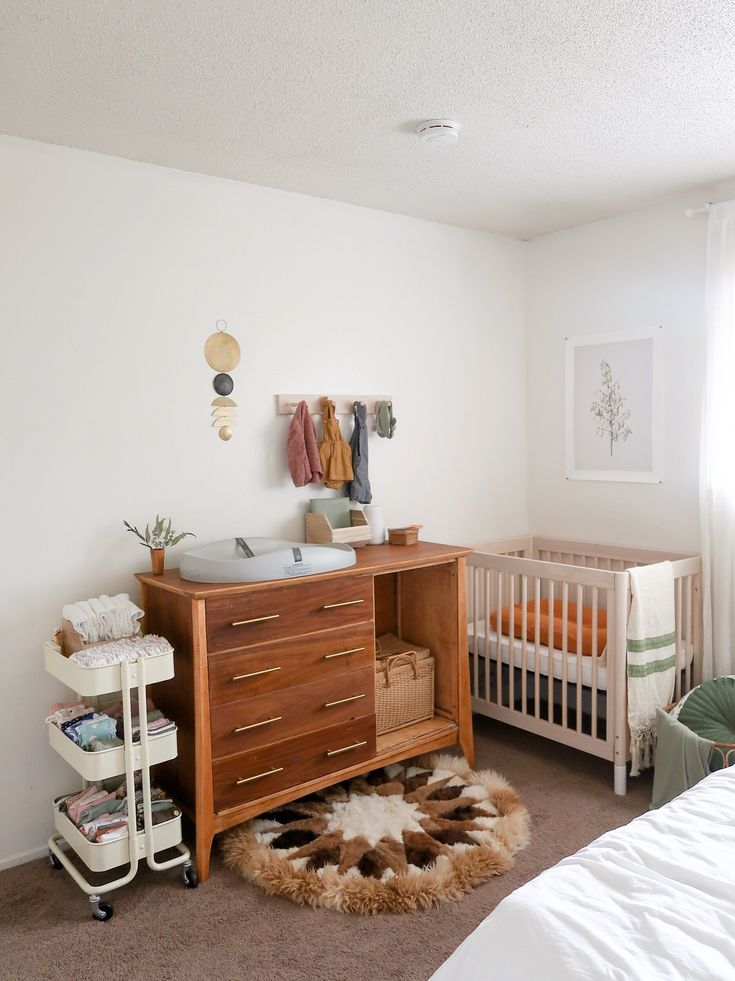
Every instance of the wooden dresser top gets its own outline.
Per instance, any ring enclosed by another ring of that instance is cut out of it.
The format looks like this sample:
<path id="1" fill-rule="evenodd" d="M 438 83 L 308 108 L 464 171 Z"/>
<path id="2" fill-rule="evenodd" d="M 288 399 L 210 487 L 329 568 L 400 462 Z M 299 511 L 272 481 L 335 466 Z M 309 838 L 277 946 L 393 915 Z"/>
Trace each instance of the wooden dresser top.
<path id="1" fill-rule="evenodd" d="M 399 571 L 447 562 L 470 554 L 473 549 L 420 541 L 416 545 L 404 546 L 387 544 L 374 546 L 369 545 L 356 549 L 356 564 L 347 568 L 321 574 L 295 578 L 242 583 L 199 583 L 182 579 L 177 569 L 168 570 L 160 576 L 147 572 L 136 573 L 136 578 L 145 585 L 174 592 L 192 599 L 199 599 L 278 587 L 293 584 L 343 578 L 356 575 L 375 575 Z"/>

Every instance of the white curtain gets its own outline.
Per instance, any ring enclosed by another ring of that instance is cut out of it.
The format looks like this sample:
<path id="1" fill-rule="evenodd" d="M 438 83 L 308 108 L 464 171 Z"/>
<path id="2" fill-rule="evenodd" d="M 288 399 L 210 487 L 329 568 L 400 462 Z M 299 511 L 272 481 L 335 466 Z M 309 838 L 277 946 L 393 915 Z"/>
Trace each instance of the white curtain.
<path id="1" fill-rule="evenodd" d="M 735 672 L 735 200 L 711 206 L 708 219 L 706 302 L 707 306 L 706 363 L 701 466 L 701 495 L 704 621 L 704 652 L 703 675 L 705 679 Z"/>

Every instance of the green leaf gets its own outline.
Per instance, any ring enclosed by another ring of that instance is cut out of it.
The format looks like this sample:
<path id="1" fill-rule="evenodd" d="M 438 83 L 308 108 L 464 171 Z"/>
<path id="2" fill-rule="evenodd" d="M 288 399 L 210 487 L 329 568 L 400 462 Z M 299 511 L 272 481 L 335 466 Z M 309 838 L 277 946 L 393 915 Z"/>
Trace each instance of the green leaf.
<path id="1" fill-rule="evenodd" d="M 192 533 L 188 532 L 184 532 L 177 535 L 173 539 L 170 544 L 173 546 L 177 544 L 186 537 L 197 537 Z"/>

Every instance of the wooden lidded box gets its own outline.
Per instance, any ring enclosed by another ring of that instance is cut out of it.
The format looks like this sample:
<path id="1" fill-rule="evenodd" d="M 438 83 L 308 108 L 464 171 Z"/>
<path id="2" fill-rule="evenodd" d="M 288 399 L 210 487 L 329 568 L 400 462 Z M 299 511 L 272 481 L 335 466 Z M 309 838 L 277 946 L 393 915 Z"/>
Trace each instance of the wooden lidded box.
<path id="1" fill-rule="evenodd" d="M 393 545 L 412 545 L 418 543 L 419 528 L 410 526 L 401 528 L 393 528 L 389 529 L 389 542 Z"/>

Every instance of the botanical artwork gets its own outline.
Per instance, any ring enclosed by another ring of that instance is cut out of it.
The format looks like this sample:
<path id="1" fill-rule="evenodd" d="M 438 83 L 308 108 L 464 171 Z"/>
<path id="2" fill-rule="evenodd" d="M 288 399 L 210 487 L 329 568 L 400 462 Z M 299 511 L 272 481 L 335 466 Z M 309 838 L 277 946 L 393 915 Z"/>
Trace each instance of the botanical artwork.
<path id="1" fill-rule="evenodd" d="M 609 441 L 610 456 L 613 456 L 615 443 L 621 440 L 625 441 L 633 434 L 628 422 L 631 414 L 630 410 L 624 407 L 625 399 L 621 393 L 619 381 L 614 381 L 612 369 L 608 361 L 603 359 L 600 365 L 602 376 L 602 387 L 596 393 L 590 410 L 594 418 L 598 437 Z"/>
<path id="2" fill-rule="evenodd" d="M 657 482 L 661 480 L 660 433 L 662 420 L 660 362 L 661 328 L 568 338 L 566 342 L 566 415 L 567 477 L 571 479 Z"/>

